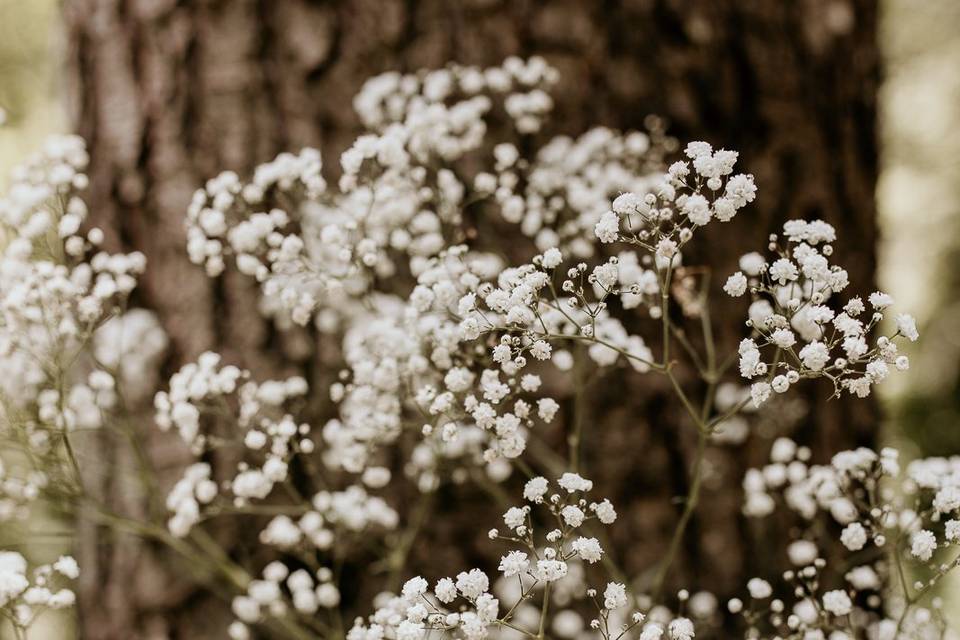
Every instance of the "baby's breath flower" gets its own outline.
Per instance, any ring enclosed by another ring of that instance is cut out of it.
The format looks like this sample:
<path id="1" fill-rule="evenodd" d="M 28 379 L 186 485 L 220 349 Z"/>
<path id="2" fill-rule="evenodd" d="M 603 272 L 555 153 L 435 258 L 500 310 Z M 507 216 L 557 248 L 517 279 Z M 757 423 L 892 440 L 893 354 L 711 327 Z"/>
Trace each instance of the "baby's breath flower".
<path id="1" fill-rule="evenodd" d="M 823 595 L 823 606 L 825 610 L 836 616 L 844 616 L 852 613 L 852 603 L 847 593 L 841 590 L 829 591 Z"/>
<path id="2" fill-rule="evenodd" d="M 913 534 L 911 538 L 911 554 L 918 559 L 922 561 L 929 561 L 937 547 L 937 542 L 935 534 L 931 531 L 927 530 L 922 530 Z"/>

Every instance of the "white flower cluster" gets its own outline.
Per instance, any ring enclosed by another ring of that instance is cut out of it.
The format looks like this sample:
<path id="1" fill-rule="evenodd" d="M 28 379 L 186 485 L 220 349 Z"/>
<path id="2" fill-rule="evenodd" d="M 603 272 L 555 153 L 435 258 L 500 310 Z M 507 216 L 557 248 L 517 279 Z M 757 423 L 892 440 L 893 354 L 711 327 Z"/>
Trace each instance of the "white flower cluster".
<path id="1" fill-rule="evenodd" d="M 593 483 L 574 473 L 567 472 L 556 481 L 562 491 L 550 494 L 550 484 L 544 477 L 537 477 L 528 481 L 524 488 L 524 498 L 535 505 L 544 505 L 561 526 L 545 534 L 549 545 L 542 553 L 533 553 L 536 558 L 544 557 L 532 564 L 526 552 L 512 551 L 501 559 L 500 570 L 506 577 L 521 575 L 543 582 L 551 582 L 566 575 L 568 562 L 575 558 L 590 564 L 600 562 L 603 552 L 597 537 L 574 536 L 587 522 L 594 519 L 606 526 L 615 522 L 617 514 L 609 500 L 588 503 L 582 495 L 593 489 Z M 534 531 L 530 517 L 531 506 L 512 507 L 504 515 L 504 521 L 511 534 L 502 536 L 495 530 L 489 532 L 492 538 L 513 540 L 529 549 L 535 548 Z"/>
<path id="2" fill-rule="evenodd" d="M 499 566 L 500 578 L 493 583 L 486 573 L 477 568 L 437 580 L 432 590 L 427 580 L 419 576 L 406 581 L 400 593 L 384 599 L 380 607 L 366 620 L 358 618 L 347 635 L 348 640 L 380 640 L 384 638 L 419 640 L 433 633 L 476 640 L 492 637 L 513 637 L 516 632 L 531 637 L 543 637 L 548 614 L 552 614 L 551 628 L 558 637 L 576 638 L 589 628 L 605 640 L 622 637 L 639 627 L 641 640 L 689 640 L 695 636 L 693 624 L 688 618 L 673 617 L 662 623 L 663 611 L 649 617 L 635 609 L 623 583 L 609 582 L 599 600 L 597 590 L 586 588 L 583 564 L 599 563 L 604 552 L 597 538 L 582 533 L 592 520 L 604 525 L 612 524 L 618 515 L 609 500 L 589 502 L 585 494 L 593 489 L 593 482 L 569 471 L 558 479 L 555 493 L 546 477 L 535 477 L 526 483 L 523 493 L 527 505 L 508 509 L 503 516 L 508 533 L 491 530 L 488 537 L 513 543 L 525 550 L 512 550 L 502 556 Z M 539 537 L 535 533 L 532 509 L 541 507 L 558 526 Z M 596 607 L 596 617 L 586 623 L 575 605 L 588 599 Z M 512 603 L 504 608 L 500 600 Z M 531 602 L 540 599 L 539 607 Z"/>
<path id="3" fill-rule="evenodd" d="M 288 479 L 290 459 L 299 452 L 312 453 L 315 445 L 309 437 L 309 425 L 297 422 L 284 408 L 287 404 L 304 396 L 308 390 L 305 380 L 300 377 L 260 382 L 249 381 L 249 373 L 232 365 L 220 366 L 219 354 L 208 352 L 201 355 L 196 362 L 187 364 L 171 377 L 168 391 L 159 391 L 154 398 L 157 426 L 164 431 L 174 428 L 196 455 L 210 447 L 226 442 L 239 445 L 247 455 L 237 466 L 237 473 L 228 483 L 234 506 L 241 507 L 251 500 L 267 498 L 276 484 Z M 190 466 L 167 497 L 167 508 L 175 514 L 168 523 L 171 531 L 180 536 L 186 535 L 201 518 L 201 506 L 211 503 L 218 495 L 218 485 L 211 480 L 211 468 L 206 462 Z M 221 436 L 217 431 L 217 418 L 229 417 L 228 431 Z"/>
<path id="4" fill-rule="evenodd" d="M 406 306 L 380 299 L 378 319 L 356 325 L 345 337 L 345 357 L 350 369 L 343 383 L 335 384 L 331 393 L 340 406 L 339 417 L 326 424 L 322 433 L 329 448 L 326 455 L 329 465 L 358 473 L 369 463 L 374 446 L 395 441 L 405 422 L 419 428 L 424 440 L 413 455 L 420 486 L 429 489 L 436 481 L 434 470 L 436 459 L 472 458 L 482 463 L 518 457 L 526 448 L 526 434 L 536 420 L 551 422 L 560 405 L 544 396 L 533 402 L 524 397 L 540 390 L 541 378 L 533 373 L 520 375 L 520 362 L 500 360 L 496 350 L 491 354 L 482 349 L 482 330 L 488 330 L 501 309 L 477 310 L 477 299 L 491 287 L 483 282 L 498 273 L 501 263 L 489 256 L 467 252 L 463 247 L 453 247 L 424 264 Z"/>
<path id="5" fill-rule="evenodd" d="M 207 182 L 205 188 L 196 192 L 187 213 L 187 250 L 191 261 L 204 266 L 208 276 L 218 276 L 225 268 L 225 253 L 233 253 L 238 271 L 256 279 L 275 306 L 288 312 L 297 323 L 306 325 L 320 296 L 331 289 L 338 291 L 342 283 L 339 279 L 351 273 L 350 255 L 343 256 L 338 227 L 324 227 L 329 250 L 308 258 L 306 254 L 308 250 L 301 235 L 289 230 L 293 225 L 288 213 L 278 208 L 260 211 L 268 197 L 316 200 L 326 192 L 326 184 L 321 175 L 321 159 L 318 151 L 307 148 L 298 155 L 282 154 L 271 162 L 257 167 L 251 182 L 244 185 L 234 172 L 225 172 Z M 323 260 L 322 269 L 310 259 Z"/>
<path id="6" fill-rule="evenodd" d="M 893 335 L 877 337 L 870 345 L 869 334 L 884 317 L 884 311 L 894 302 L 890 296 L 881 292 L 870 294 L 868 302 L 873 311 L 865 319 L 866 305 L 859 297 L 850 298 L 838 312 L 827 305 L 831 297 L 847 287 L 849 279 L 845 270 L 829 262 L 836 233 L 832 226 L 821 221 L 791 220 L 784 225 L 785 246 L 779 245 L 777 236 L 770 236 L 770 247 L 779 257 L 771 262 L 756 253 L 747 254 L 740 259 L 740 269 L 727 280 L 724 290 L 732 296 L 741 296 L 749 290 L 753 300 L 749 310 L 748 326 L 753 330 L 753 337 L 744 340 L 739 347 L 741 376 L 748 379 L 770 374 L 770 381 L 758 382 L 752 386 L 753 400 L 758 406 L 767 400 L 772 392 L 783 393 L 802 378 L 826 377 L 833 383 L 837 396 L 843 388 L 858 397 L 868 397 L 873 385 L 885 379 L 892 369 L 905 370 L 909 368 L 908 357 L 900 354 L 894 339 L 901 336 L 915 342 L 918 334 L 913 318 L 905 313 L 896 317 L 897 330 Z M 772 362 L 764 359 L 761 351 L 766 346 L 776 353 Z"/>
<path id="7" fill-rule="evenodd" d="M 360 533 L 372 528 L 390 530 L 397 527 L 399 520 L 398 513 L 382 499 L 368 494 L 364 488 L 358 485 L 353 485 L 342 491 L 321 491 L 313 496 L 309 509 L 296 521 L 286 515 L 280 515 L 273 518 L 259 535 L 263 544 L 289 550 L 306 542 L 308 546 L 321 550 L 329 550 L 339 536 Z"/>
<path id="8" fill-rule="evenodd" d="M 744 509 L 748 516 L 759 517 L 773 513 L 779 495 L 788 509 L 801 517 L 797 535 L 786 547 L 793 568 L 782 575 L 795 600 L 791 606 L 780 599 L 767 600 L 775 593 L 770 583 L 756 577 L 747 586 L 752 600 L 749 607 L 736 598 L 729 603 L 730 612 L 744 615 L 754 632 L 769 636 L 796 638 L 898 638 L 941 637 L 945 630 L 939 599 L 933 599 L 933 612 L 917 602 L 960 564 L 960 459 L 931 458 L 912 461 L 902 476 L 897 451 L 889 448 L 877 452 L 864 448 L 837 453 L 828 466 L 810 465 L 810 451 L 783 437 L 774 442 L 769 465 L 748 471 L 743 483 L 746 495 Z M 814 540 L 823 525 L 820 514 L 827 514 L 841 543 L 850 553 L 849 560 L 839 564 L 846 568 L 843 589 L 828 589 L 833 577 L 826 574 L 828 566 Z M 903 566 L 910 559 L 929 570 L 927 579 L 910 584 L 907 579 L 914 569 Z M 934 554 L 949 547 L 955 550 L 947 562 L 933 562 Z"/>
<path id="9" fill-rule="evenodd" d="M 668 143 L 656 129 L 650 135 L 637 131 L 622 133 L 599 126 L 575 139 L 564 136 L 556 137 L 539 149 L 529 166 L 513 143 L 501 143 L 494 148 L 495 164 L 493 173 L 481 172 L 474 178 L 474 189 L 479 194 L 493 196 L 505 221 L 519 224 L 521 232 L 533 239 L 541 252 L 558 246 L 579 258 L 590 258 L 596 251 L 592 230 L 609 209 L 610 201 L 623 192 L 644 192 L 653 188 L 662 175 L 663 146 Z"/>
<path id="10" fill-rule="evenodd" d="M 30 514 L 29 506 L 40 496 L 42 490 L 49 482 L 48 476 L 40 470 L 33 470 L 23 474 L 16 471 L 0 461 L 0 522 L 15 520 L 26 520 Z"/>
<path id="11" fill-rule="evenodd" d="M 554 350 L 552 345 L 557 342 L 580 341 L 588 343 L 587 355 L 599 366 L 612 366 L 622 355 L 637 371 L 646 372 L 654 365 L 652 353 L 640 336 L 629 334 L 621 322 L 607 311 L 607 296 L 620 293 L 628 309 L 645 292 L 655 274 L 638 267 L 635 262 L 625 262 L 622 271 L 619 257 L 612 257 L 587 275 L 587 264 L 581 263 L 568 269 L 560 287 L 568 296 L 559 296 L 553 282 L 563 258 L 559 250 L 553 249 L 535 257 L 532 263 L 504 270 L 497 278 L 497 287 L 486 286 L 479 288 L 480 300 L 471 300 L 476 305 L 461 323 L 461 331 L 471 335 L 489 331 L 500 334 L 499 344 L 492 349 L 492 358 L 508 373 L 519 371 L 529 364 L 528 355 L 535 361 L 551 360 L 559 369 L 570 369 L 572 355 L 566 350 Z M 619 289 L 626 282 L 632 283 L 623 290 Z"/>
<path id="12" fill-rule="evenodd" d="M 97 249 L 103 241 L 103 233 L 94 227 L 85 233 L 80 230 L 88 210 L 76 193 L 88 184 L 84 171 L 88 158 L 82 139 L 72 136 L 52 137 L 41 152 L 13 171 L 9 192 L 0 201 L 0 223 L 5 241 L 0 258 L 0 374 L 0 390 L 8 407 L 25 407 L 45 389 L 60 394 L 71 390 L 51 388 L 56 377 L 72 363 L 101 322 L 121 308 L 146 265 L 141 253 L 111 254 Z M 70 428 L 76 419 L 62 408 L 60 398 L 52 401 L 58 405 L 58 428 Z"/>
<path id="13" fill-rule="evenodd" d="M 331 552 L 335 543 L 342 546 L 351 534 L 359 541 L 361 533 L 370 534 L 372 528 L 394 529 L 398 524 L 398 514 L 381 499 L 368 495 L 360 486 L 351 486 L 346 491 L 316 493 L 306 511 L 300 510 L 298 504 L 288 508 L 291 513 L 301 512 L 298 521 L 286 515 L 275 516 L 261 531 L 259 538 L 264 546 L 278 548 L 301 559 L 292 564 L 293 569 L 282 561 L 273 561 L 264 568 L 261 578 L 249 581 L 244 592 L 233 599 L 232 608 L 237 620 L 229 626 L 228 634 L 232 640 L 246 640 L 251 637 L 250 626 L 271 621 L 283 621 L 293 616 L 309 622 L 321 609 L 334 610 L 340 603 L 340 593 L 333 570 L 327 566 L 318 565 L 312 560 L 314 552 Z M 303 568 L 303 559 L 314 568 L 311 572 Z"/>
<path id="14" fill-rule="evenodd" d="M 196 192 L 187 213 L 187 250 L 191 260 L 204 266 L 209 275 L 216 276 L 224 271 L 223 251 L 230 246 L 236 253 L 237 265 L 242 272 L 262 280 L 266 279 L 271 262 L 278 262 L 278 269 L 297 258 L 301 247 L 292 247 L 298 239 L 280 233 L 290 223 L 287 214 L 279 209 L 234 220 L 231 218 L 243 216 L 249 207 L 260 205 L 271 191 L 301 193 L 315 199 L 325 192 L 326 184 L 321 175 L 321 159 L 318 151 L 307 148 L 298 155 L 282 154 L 270 163 L 258 166 L 251 183 L 243 184 L 236 173 L 225 172 L 207 182 L 205 188 Z M 257 255 L 272 251 L 273 256 L 265 267 Z M 284 240 L 289 244 L 283 249 Z"/>
<path id="15" fill-rule="evenodd" d="M 306 381 L 300 377 L 258 383 L 249 380 L 249 373 L 232 365 L 220 366 L 221 356 L 213 352 L 205 352 L 194 362 L 184 366 L 170 378 L 168 390 L 157 392 L 154 398 L 157 426 L 165 431 L 175 427 L 181 438 L 196 451 L 201 451 L 207 443 L 207 434 L 202 432 L 201 421 L 205 409 L 230 409 L 228 401 L 235 398 L 236 404 L 237 425 L 246 447 L 252 450 L 266 449 L 276 456 L 285 456 L 288 442 L 298 435 L 306 435 L 307 427 L 293 424 L 290 414 L 280 414 L 279 419 L 271 419 L 271 413 L 277 413 L 290 399 L 302 397 L 307 391 Z"/>
<path id="16" fill-rule="evenodd" d="M 112 374 L 125 399 L 131 402 L 139 402 L 152 396 L 158 386 L 159 377 L 157 373 L 160 361 L 168 346 L 168 338 L 155 314 L 145 309 L 132 309 L 111 318 L 96 331 L 93 338 L 92 355 L 99 367 Z"/>
<path id="17" fill-rule="evenodd" d="M 0 551 L 0 615 L 16 629 L 18 634 L 22 634 L 45 610 L 54 610 L 72 607 L 77 599 L 71 589 L 61 586 L 65 580 L 75 580 L 79 575 L 79 568 L 75 560 L 69 556 L 62 556 L 56 562 L 35 567 L 32 572 L 28 572 L 28 561 L 19 553 L 14 551 Z"/>
<path id="18" fill-rule="evenodd" d="M 354 108 L 366 127 L 375 131 L 389 130 L 392 125 L 401 124 L 415 134 L 412 148 L 422 161 L 428 152 L 447 160 L 462 154 L 464 145 L 477 146 L 487 131 L 480 117 L 492 107 L 492 97 L 503 96 L 505 108 L 520 133 L 532 133 L 539 130 L 543 117 L 552 110 L 553 102 L 546 90 L 557 81 L 558 74 L 543 58 L 533 57 L 527 60 L 510 56 L 502 65 L 483 69 L 469 66 L 451 65 L 444 69 L 425 71 L 413 74 L 385 73 L 369 79 L 353 101 Z"/>
<path id="19" fill-rule="evenodd" d="M 336 324 L 337 306 L 367 291 L 372 277 L 388 277 L 397 271 L 396 257 L 405 255 L 416 261 L 436 255 L 445 245 L 443 225 L 459 224 L 465 187 L 451 169 L 427 170 L 434 161 L 450 163 L 480 146 L 487 131 L 483 118 L 493 105 L 489 94 L 509 93 L 505 105 L 521 131 L 534 131 L 552 103 L 542 87 L 552 84 L 556 72 L 537 57 L 525 62 L 513 57 L 502 66 L 484 70 L 456 66 L 419 75 L 386 74 L 370 80 L 355 100 L 356 109 L 372 132 L 361 136 L 341 157 L 342 175 L 337 190 L 329 190 L 321 175 L 322 160 L 315 149 L 306 149 L 298 155 L 284 154 L 256 170 L 252 182 L 244 185 L 236 174 L 228 171 L 213 179 L 195 195 L 187 214 L 188 252 L 193 262 L 204 265 L 209 276 L 217 276 L 225 269 L 225 253 L 233 254 L 239 272 L 255 278 L 263 288 L 266 309 L 285 312 L 296 324 L 306 325 L 323 302 L 329 317 L 318 319 L 321 329 Z M 290 209 L 269 208 L 272 201 Z"/>
<path id="20" fill-rule="evenodd" d="M 313 574 L 303 569 L 290 570 L 283 562 L 273 561 L 264 568 L 260 579 L 251 580 L 244 595 L 236 596 L 232 602 L 232 610 L 237 619 L 229 626 L 228 633 L 231 640 L 249 640 L 252 636 L 249 625 L 261 622 L 267 617 L 282 618 L 292 611 L 307 617 L 315 615 L 320 609 L 333 609 L 340 604 L 340 591 L 333 582 L 333 572 L 327 568 L 322 568 Z"/>
<path id="21" fill-rule="evenodd" d="M 638 245 L 652 251 L 661 264 L 679 263 L 681 250 L 692 238 L 694 230 L 716 220 L 724 223 L 732 220 L 738 210 L 754 200 L 756 192 L 753 176 L 748 174 L 731 175 L 738 156 L 736 152 L 721 149 L 715 152 L 707 142 L 692 142 L 686 147 L 685 152 L 690 161 L 678 161 L 670 166 L 667 173 L 646 193 L 626 192 L 614 200 L 612 209 L 604 214 L 594 227 L 595 236 L 603 243 L 624 242 Z"/>
<path id="22" fill-rule="evenodd" d="M 200 520 L 202 506 L 210 504 L 216 497 L 219 491 L 217 483 L 211 479 L 212 470 L 208 463 L 195 463 L 187 468 L 182 476 L 167 495 L 166 502 L 166 508 L 174 514 L 168 521 L 168 527 L 172 534 L 178 537 L 185 537 Z"/>

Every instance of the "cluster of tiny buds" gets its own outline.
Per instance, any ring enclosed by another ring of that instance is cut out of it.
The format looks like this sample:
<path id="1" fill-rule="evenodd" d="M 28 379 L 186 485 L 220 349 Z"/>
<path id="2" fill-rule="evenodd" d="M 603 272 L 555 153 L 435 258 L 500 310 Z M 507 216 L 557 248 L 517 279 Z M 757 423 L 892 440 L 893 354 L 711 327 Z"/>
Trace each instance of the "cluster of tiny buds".
<path id="1" fill-rule="evenodd" d="M 17 551 L 0 551 L 0 613 L 16 629 L 19 637 L 44 609 L 63 609 L 73 606 L 77 598 L 71 589 L 58 586 L 65 580 L 76 580 L 80 573 L 78 563 L 70 556 L 62 556 L 54 563 L 37 566 L 29 573 L 27 560 Z"/>

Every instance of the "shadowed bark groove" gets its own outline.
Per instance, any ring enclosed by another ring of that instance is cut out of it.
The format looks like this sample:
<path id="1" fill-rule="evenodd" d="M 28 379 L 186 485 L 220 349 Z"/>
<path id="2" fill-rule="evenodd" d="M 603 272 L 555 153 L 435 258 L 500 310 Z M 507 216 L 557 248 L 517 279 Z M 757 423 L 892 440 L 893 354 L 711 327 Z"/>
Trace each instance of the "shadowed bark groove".
<path id="1" fill-rule="evenodd" d="M 511 54 L 542 54 L 562 72 L 551 132 L 578 133 L 595 124 L 638 129 L 649 112 L 667 117 L 670 133 L 683 140 L 700 139 L 741 151 L 741 169 L 755 173 L 760 196 L 731 226 L 713 225 L 697 245 L 723 275 L 732 270 L 739 253 L 764 246 L 766 236 L 789 217 L 822 217 L 836 226 L 854 287 L 869 293 L 874 270 L 876 149 L 874 133 L 878 71 L 875 3 L 865 0 L 695 0 L 608 0 L 604 2 L 508 0 L 65 0 L 74 127 L 88 141 L 92 155 L 90 201 L 94 222 L 106 230 L 109 248 L 144 251 L 150 265 L 135 302 L 157 310 L 173 341 L 170 369 L 211 347 L 260 374 L 316 367 L 318 346 L 308 334 L 280 335 L 258 315 L 255 284 L 232 273 L 213 283 L 186 259 L 182 222 L 192 191 L 224 168 L 245 174 L 280 151 L 318 145 L 331 169 L 358 129 L 350 101 L 366 77 L 387 70 L 440 66 L 449 61 L 490 65 Z M 695 438 L 678 406 L 665 401 L 664 381 L 624 374 L 596 387 L 584 447 L 584 462 L 623 515 L 612 534 L 623 561 L 633 572 L 652 567 L 664 552 L 680 509 L 670 497 L 685 494 Z M 82 632 L 86 638 L 222 637 L 229 614 L 221 603 L 184 584 L 184 574 L 148 544 L 112 544 L 102 531 L 83 530 Z M 705 490 L 670 582 L 730 593 L 766 562 L 752 547 L 770 536 L 739 519 L 739 474 L 764 456 L 765 440 L 738 451 L 710 450 Z M 800 438 L 821 452 L 871 440 L 875 429 L 873 406 L 825 401 L 822 387 L 799 420 Z M 459 566 L 488 556 L 473 513 L 468 522 L 438 520 L 412 555 L 415 567 Z M 173 445 L 155 434 L 146 415 L 141 435 L 163 468 L 175 469 L 181 456 Z M 740 335 L 741 304 L 720 301 L 720 341 L 729 348 Z M 137 497 L 116 472 L 98 486 L 106 498 L 136 507 Z M 441 499 L 441 508 L 453 509 L 471 496 L 465 489 Z M 102 466 L 126 464 L 120 451 L 99 450 Z M 221 531 L 222 540 L 240 542 L 243 532 Z"/>

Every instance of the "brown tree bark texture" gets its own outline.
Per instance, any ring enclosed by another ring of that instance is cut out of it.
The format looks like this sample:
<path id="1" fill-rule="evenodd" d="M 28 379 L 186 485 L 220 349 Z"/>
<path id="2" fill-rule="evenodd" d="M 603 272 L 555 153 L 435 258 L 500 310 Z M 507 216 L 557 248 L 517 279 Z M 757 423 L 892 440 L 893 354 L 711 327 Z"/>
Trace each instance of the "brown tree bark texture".
<path id="1" fill-rule="evenodd" d="M 231 273 L 215 283 L 186 260 L 182 219 L 193 190 L 225 168 L 244 174 L 281 151 L 317 145 L 331 168 L 358 128 L 349 102 L 366 78 L 379 72 L 441 66 L 447 62 L 498 64 L 506 55 L 543 55 L 562 72 L 551 131 L 575 134 L 597 124 L 640 129 L 647 113 L 663 115 L 679 140 L 702 139 L 741 152 L 741 168 L 756 174 L 760 196 L 736 221 L 707 235 L 700 245 L 718 269 L 715 280 L 732 271 L 738 254 L 765 246 L 767 235 L 790 217 L 822 217 L 836 226 L 855 288 L 869 293 L 874 271 L 877 83 L 876 4 L 868 0 L 566 0 L 547 2 L 521 0 L 65 0 L 71 106 L 76 131 L 87 139 L 92 155 L 90 201 L 94 221 L 106 230 L 110 248 L 143 251 L 151 264 L 136 301 L 158 311 L 175 347 L 170 369 L 211 347 L 260 373 L 309 366 L 319 346 L 308 335 L 281 336 L 256 313 L 256 285 Z M 620 375 L 596 393 L 584 454 L 601 488 L 612 495 L 623 517 L 613 531 L 622 561 L 634 571 L 656 565 L 681 509 L 670 497 L 686 494 L 693 439 L 679 407 L 667 401 L 664 387 L 649 378 Z M 81 602 L 83 638 L 222 637 L 229 616 L 224 606 L 180 578 L 176 564 L 130 538 L 116 544 L 102 531 L 85 526 L 81 543 L 86 562 Z M 763 460 L 764 442 L 744 449 L 710 451 L 705 492 L 670 584 L 708 587 L 729 595 L 755 571 L 772 566 L 761 543 L 775 535 L 739 518 L 739 475 L 746 464 Z M 797 436 L 820 452 L 873 439 L 875 411 L 870 405 L 823 400 L 830 390 L 810 393 Z M 485 556 L 472 522 L 436 525 L 413 556 L 420 567 L 456 566 Z M 726 302 L 717 312 L 726 346 L 741 336 L 742 304 Z M 176 466 L 177 457 L 144 419 L 143 435 L 160 466 Z M 104 479 L 99 488 L 110 500 L 132 502 L 125 483 Z M 120 453 L 103 450 L 101 466 L 125 465 Z"/>

